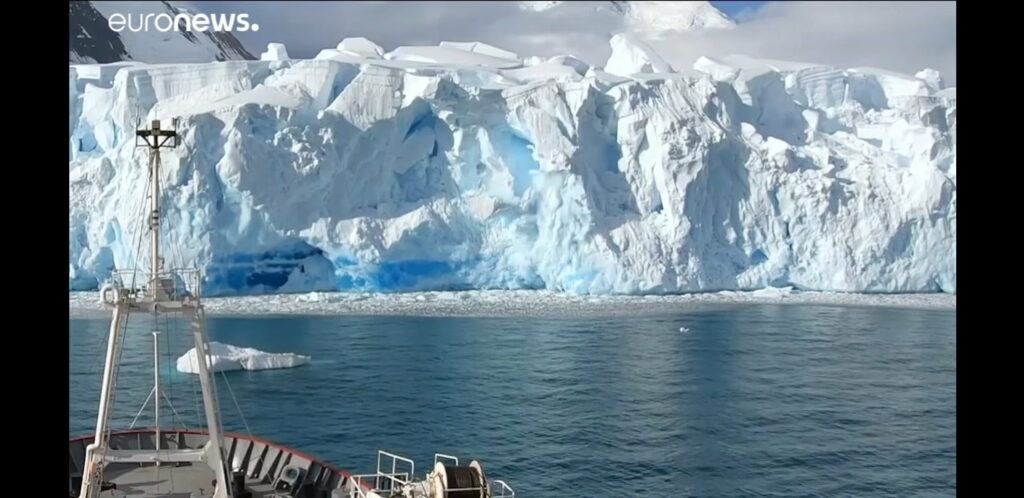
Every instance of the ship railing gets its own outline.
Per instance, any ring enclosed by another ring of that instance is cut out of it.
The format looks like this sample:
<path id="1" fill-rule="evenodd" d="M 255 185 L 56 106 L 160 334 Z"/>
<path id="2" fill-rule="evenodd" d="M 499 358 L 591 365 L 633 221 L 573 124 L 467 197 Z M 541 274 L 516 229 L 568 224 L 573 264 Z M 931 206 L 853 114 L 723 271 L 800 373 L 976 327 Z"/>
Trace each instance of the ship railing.
<path id="1" fill-rule="evenodd" d="M 367 496 L 366 491 L 357 483 L 364 483 L 371 487 L 370 491 L 374 493 L 389 492 L 397 491 L 408 485 L 411 478 L 407 473 L 401 472 L 393 474 L 381 473 L 352 475 L 357 484 L 353 489 L 352 496 L 356 496 L 361 498 Z"/>
<path id="2" fill-rule="evenodd" d="M 131 270 L 116 270 L 112 272 L 109 279 L 131 294 L 146 294 L 154 280 L 160 282 L 169 281 L 170 285 L 163 288 L 170 299 L 181 299 L 187 297 L 199 297 L 202 293 L 202 273 L 197 269 L 191 268 L 165 270 L 157 273 L 155 280 L 150 273 L 139 269 Z"/>
<path id="3" fill-rule="evenodd" d="M 435 453 L 434 458 L 434 466 L 436 467 L 437 461 L 450 461 L 453 465 L 457 466 L 459 465 L 459 461 L 458 457 L 450 455 L 439 453 Z"/>
<path id="4" fill-rule="evenodd" d="M 372 491 L 376 493 L 383 491 L 397 491 L 408 485 L 415 474 L 415 463 L 410 459 L 381 450 L 378 450 L 376 472 L 372 474 L 364 474 L 352 476 L 360 481 L 372 483 L 373 487 Z M 360 497 L 365 495 L 359 493 Z"/>
<path id="5" fill-rule="evenodd" d="M 375 473 L 352 475 L 355 486 L 349 491 L 349 498 L 368 498 L 368 491 L 377 494 L 399 492 L 409 486 L 415 474 L 415 466 L 414 461 L 379 449 L 377 457 L 377 468 Z M 494 498 L 515 498 L 515 491 L 505 482 L 501 480 L 488 480 L 487 484 L 489 497 Z M 435 467 L 438 461 L 446 461 L 458 465 L 458 457 L 437 453 L 434 459 Z M 452 493 L 464 491 L 481 491 L 483 488 L 452 488 L 446 490 L 445 495 Z M 363 483 L 372 488 L 367 490 L 358 484 Z"/>
<path id="6" fill-rule="evenodd" d="M 490 480 L 488 483 L 490 487 L 490 498 L 514 498 L 515 494 L 514 490 L 502 480 Z"/>
<path id="7" fill-rule="evenodd" d="M 385 473 L 368 474 L 352 475 L 355 483 L 349 494 L 349 498 L 368 498 L 367 491 L 358 483 L 374 483 L 369 491 L 377 494 L 399 491 L 409 484 L 410 475 L 403 473 L 389 474 Z M 490 480 L 488 484 L 488 495 L 492 498 L 515 498 L 515 491 L 502 480 Z M 445 496 L 451 493 L 467 491 L 482 491 L 480 487 L 474 488 L 451 488 L 445 490 Z"/>
<path id="8" fill-rule="evenodd" d="M 362 479 L 358 476 L 352 476 L 354 481 L 349 489 L 348 498 L 368 498 L 366 491 L 361 485 Z"/>

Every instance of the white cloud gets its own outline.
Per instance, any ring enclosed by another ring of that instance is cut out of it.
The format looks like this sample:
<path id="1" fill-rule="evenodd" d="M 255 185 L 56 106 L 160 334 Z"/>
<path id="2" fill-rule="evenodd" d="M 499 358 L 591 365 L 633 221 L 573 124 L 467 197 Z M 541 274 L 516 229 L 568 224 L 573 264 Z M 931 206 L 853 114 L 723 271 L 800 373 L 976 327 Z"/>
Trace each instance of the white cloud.
<path id="1" fill-rule="evenodd" d="M 297 57 L 312 57 L 322 49 L 333 47 L 345 37 L 362 36 L 374 41 L 387 50 L 403 45 L 436 44 L 442 41 L 480 41 L 528 55 L 556 55 L 571 53 L 581 56 L 596 64 L 603 64 L 609 53 L 608 41 L 612 33 L 624 30 L 622 17 L 606 9 L 607 2 L 571 2 L 539 14 L 519 8 L 516 2 L 473 1 L 463 2 L 428 1 L 389 1 L 361 2 L 194 2 L 197 10 L 207 12 L 247 12 L 261 27 L 260 32 L 239 34 L 239 38 L 254 52 L 260 52 L 270 41 L 279 41 L 287 44 L 290 54 Z"/>
<path id="2" fill-rule="evenodd" d="M 940 70 L 948 85 L 955 85 L 956 73 L 955 2 L 803 2 L 779 2 L 768 4 L 733 30 L 706 32 L 652 43 L 674 67 L 688 67 L 699 55 L 718 56 L 734 54 L 835 65 L 843 67 L 870 66 L 911 74 L 928 67 Z"/>
<path id="3" fill-rule="evenodd" d="M 516 2 L 363 1 L 349 2 L 195 2 L 196 10 L 208 12 L 246 12 L 262 26 L 260 32 L 238 35 L 253 53 L 258 53 L 271 41 L 286 42 L 290 54 L 297 57 L 312 57 L 322 48 L 334 47 L 344 37 L 364 36 L 389 50 L 402 45 L 435 44 L 441 41 L 480 41 L 523 54 L 547 56 L 571 53 L 595 65 L 603 65 L 610 52 L 608 41 L 612 34 L 626 29 L 622 17 L 608 9 L 608 2 L 568 2 L 540 13 L 519 8 Z M 955 2 L 815 2 L 774 2 L 743 16 L 735 29 L 708 32 L 652 42 L 676 68 L 688 67 L 698 55 L 720 56 L 738 53 L 761 57 L 844 66 L 871 66 L 912 74 L 927 66 L 940 70 L 948 84 L 955 84 Z"/>

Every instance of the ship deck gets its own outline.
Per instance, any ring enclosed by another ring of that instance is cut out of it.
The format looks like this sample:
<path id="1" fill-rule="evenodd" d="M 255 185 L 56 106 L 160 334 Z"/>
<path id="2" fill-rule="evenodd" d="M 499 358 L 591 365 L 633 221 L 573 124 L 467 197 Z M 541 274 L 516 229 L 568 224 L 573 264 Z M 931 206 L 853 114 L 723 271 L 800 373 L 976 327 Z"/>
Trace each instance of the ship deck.
<path id="1" fill-rule="evenodd" d="M 110 464 L 104 473 L 104 479 L 116 485 L 116 490 L 106 490 L 100 495 L 118 496 L 122 494 L 129 496 L 138 496 L 176 498 L 208 498 L 213 496 L 212 482 L 214 478 L 212 470 L 206 465 L 189 463 L 176 466 L 163 466 L 131 464 Z M 254 492 L 254 497 L 271 496 L 271 493 L 256 495 Z"/>
<path id="2" fill-rule="evenodd" d="M 244 472 L 245 491 L 251 493 L 251 498 L 268 498 L 275 495 L 275 486 L 281 484 L 285 468 L 300 468 L 303 472 L 291 491 L 292 496 L 316 498 L 347 497 L 357 481 L 347 472 L 292 449 L 248 435 L 225 434 L 226 457 L 233 471 Z M 214 492 L 214 472 L 203 462 L 166 463 L 159 465 L 152 463 L 118 463 L 107 464 L 102 480 L 114 484 L 117 488 L 101 492 L 100 497 L 126 496 L 137 497 L 184 498 L 210 498 Z M 110 448 L 116 450 L 155 450 L 155 430 L 134 430 L 111 433 Z M 161 448 L 174 449 L 201 449 L 208 440 L 207 432 L 199 430 L 161 430 Z M 92 436 L 70 439 L 69 451 L 70 479 L 69 486 L 72 496 L 77 495 L 80 486 L 86 446 L 92 442 Z M 364 492 L 370 488 L 363 484 Z"/>

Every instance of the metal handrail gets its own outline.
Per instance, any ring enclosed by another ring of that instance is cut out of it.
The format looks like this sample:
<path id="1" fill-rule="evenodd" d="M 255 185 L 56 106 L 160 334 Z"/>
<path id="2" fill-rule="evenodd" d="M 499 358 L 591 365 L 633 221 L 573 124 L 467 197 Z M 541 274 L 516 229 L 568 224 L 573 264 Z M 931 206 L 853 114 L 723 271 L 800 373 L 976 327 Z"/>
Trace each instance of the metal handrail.
<path id="1" fill-rule="evenodd" d="M 370 474 L 362 474 L 352 475 L 353 486 L 348 493 L 348 498 L 368 498 L 370 493 L 375 494 L 383 491 L 390 492 L 400 492 L 413 484 L 415 463 L 410 459 L 378 449 L 377 462 L 377 472 Z M 515 491 L 505 482 L 501 480 L 488 480 L 486 484 L 487 491 L 491 498 L 515 498 Z M 450 493 L 464 491 L 483 491 L 484 487 L 474 488 L 453 488 L 445 490 L 445 497 Z M 453 461 L 458 465 L 458 458 L 450 455 L 435 453 L 435 464 L 442 459 Z M 407 463 L 410 468 L 409 472 L 397 472 L 399 462 Z M 391 463 L 391 473 L 385 472 L 382 468 L 390 457 Z M 368 488 L 372 485 L 371 489 L 363 489 L 362 483 Z"/>
<path id="2" fill-rule="evenodd" d="M 435 467 L 439 459 L 443 459 L 450 460 L 454 461 L 455 466 L 459 466 L 459 459 L 455 456 L 438 453 L 435 453 L 434 458 Z"/>
<path id="3" fill-rule="evenodd" d="M 502 480 L 493 480 L 488 482 L 491 486 L 490 495 L 493 498 L 514 498 L 515 494 L 514 490 Z M 500 487 L 497 491 L 500 491 L 501 494 L 496 494 L 495 485 L 499 485 Z M 505 493 L 506 489 L 510 493 L 508 494 Z"/>
<path id="4" fill-rule="evenodd" d="M 369 498 L 361 485 L 359 480 L 353 481 L 353 483 L 351 488 L 349 492 L 349 498 Z M 352 476 L 353 478 L 358 479 L 358 476 Z"/>
<path id="5" fill-rule="evenodd" d="M 410 468 L 408 475 L 410 478 L 415 475 L 415 464 L 413 460 L 391 453 L 382 450 L 378 450 L 376 474 L 385 475 L 398 475 L 397 466 L 399 461 L 404 462 L 409 464 Z M 381 465 L 384 457 L 391 457 L 391 473 L 389 474 L 382 472 Z"/>
<path id="6" fill-rule="evenodd" d="M 395 491 L 410 484 L 411 476 L 405 473 L 388 474 L 384 473 L 375 473 L 371 474 L 358 474 L 352 476 L 360 482 L 373 484 L 371 491 L 375 492 L 384 491 Z M 389 484 L 386 486 L 381 483 L 382 479 Z"/>
<path id="7" fill-rule="evenodd" d="M 370 491 L 374 493 L 381 491 L 397 491 L 409 485 L 415 474 L 415 463 L 410 459 L 378 449 L 376 473 L 370 474 L 360 474 L 352 476 L 355 481 L 355 487 L 350 493 L 350 498 L 361 498 L 368 496 L 358 483 L 372 483 L 373 487 Z M 408 472 L 398 472 L 399 461 L 408 464 L 410 468 Z M 391 473 L 384 472 L 382 467 L 390 457 L 391 462 Z"/>
<path id="8" fill-rule="evenodd" d="M 110 275 L 110 280 L 120 285 L 121 288 L 131 293 L 138 293 L 147 290 L 153 281 L 169 280 L 173 283 L 171 291 L 173 297 L 201 297 L 202 274 L 200 270 L 192 268 L 182 268 L 165 270 L 157 273 L 155 277 L 149 272 L 140 269 L 126 270 L 113 270 Z"/>
<path id="9" fill-rule="evenodd" d="M 462 488 L 446 488 L 444 491 L 446 497 L 450 493 L 456 492 L 469 491 L 484 491 L 483 485 L 478 487 Z"/>

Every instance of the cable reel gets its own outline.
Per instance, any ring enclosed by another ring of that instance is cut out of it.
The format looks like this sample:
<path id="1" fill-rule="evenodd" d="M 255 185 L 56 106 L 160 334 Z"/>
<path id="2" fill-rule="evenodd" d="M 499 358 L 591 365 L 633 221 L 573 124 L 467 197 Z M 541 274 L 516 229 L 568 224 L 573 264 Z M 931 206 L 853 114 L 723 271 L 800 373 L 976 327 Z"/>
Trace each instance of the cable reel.
<path id="1" fill-rule="evenodd" d="M 454 466 L 446 465 L 442 462 L 436 462 L 433 473 L 429 477 L 431 491 L 430 498 L 490 498 L 486 477 L 479 462 L 474 459 L 469 466 Z"/>

